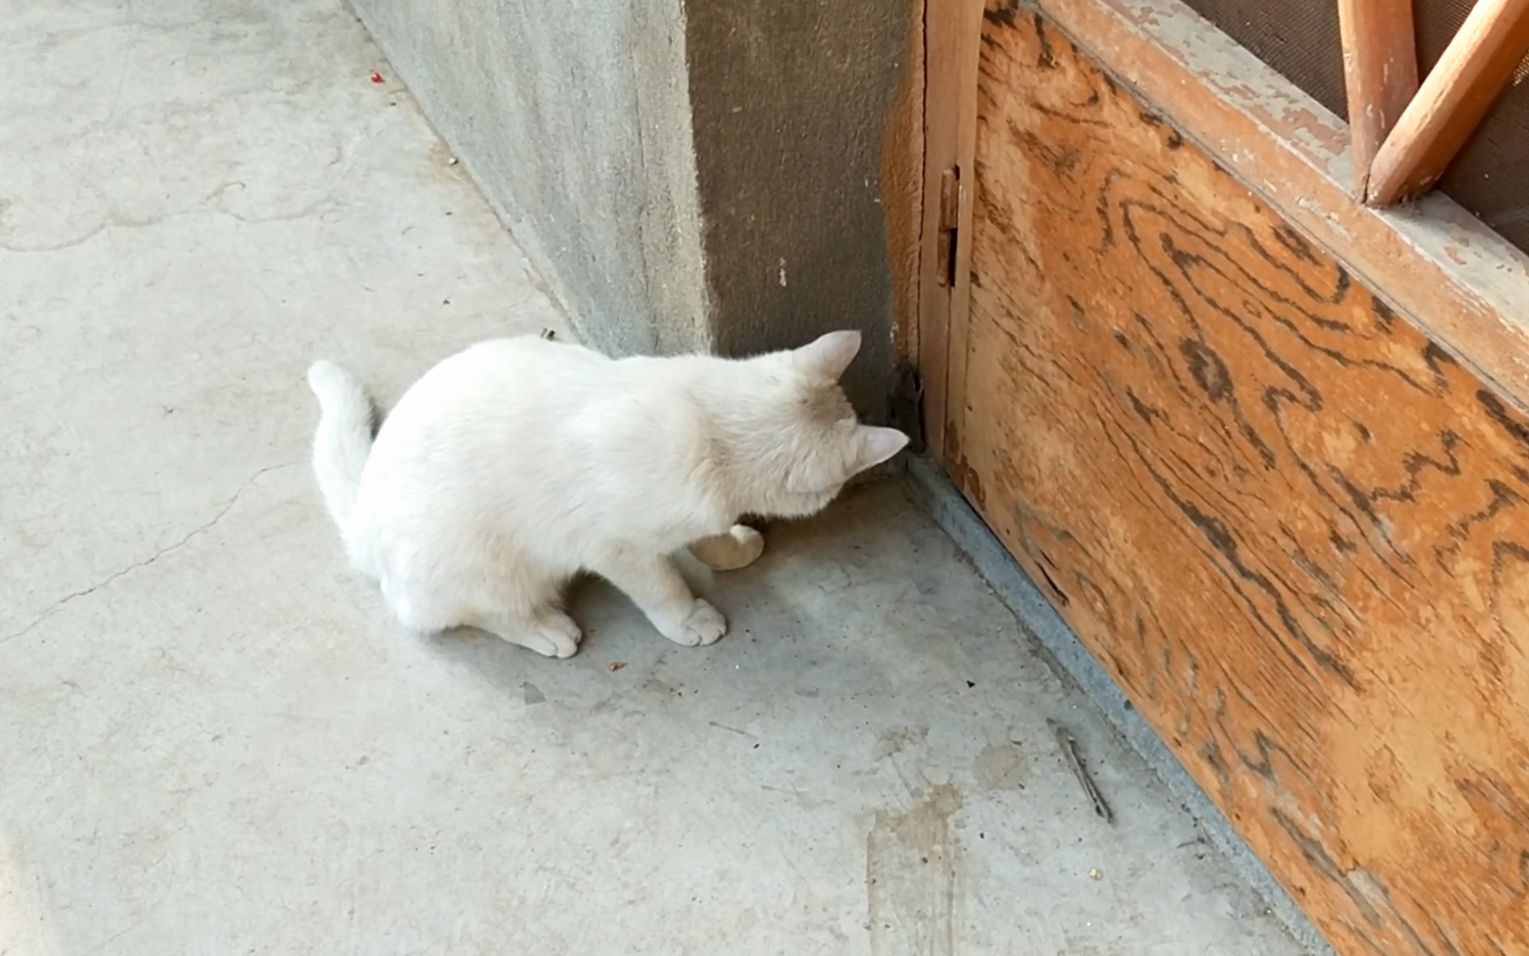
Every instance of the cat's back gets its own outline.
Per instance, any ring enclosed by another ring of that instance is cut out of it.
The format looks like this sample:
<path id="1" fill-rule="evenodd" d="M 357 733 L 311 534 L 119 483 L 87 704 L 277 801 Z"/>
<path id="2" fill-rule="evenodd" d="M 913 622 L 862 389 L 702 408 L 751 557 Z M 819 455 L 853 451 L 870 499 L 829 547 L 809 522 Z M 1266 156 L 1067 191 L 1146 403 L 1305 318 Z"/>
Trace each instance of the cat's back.
<path id="1" fill-rule="evenodd" d="M 639 537 L 658 527 L 693 520 L 697 506 L 690 488 L 710 447 L 710 438 L 687 388 L 699 359 L 694 357 L 613 359 L 581 346 L 529 338 L 486 341 L 443 360 L 414 384 L 384 421 L 361 479 L 360 500 L 369 530 L 385 551 L 392 544 L 418 548 L 424 543 L 508 528 L 532 540 L 564 540 L 582 528 L 622 521 Z"/>
<path id="2" fill-rule="evenodd" d="M 451 470 L 471 459 L 501 459 L 511 450 L 521 469 L 556 469 L 569 454 L 617 465 L 622 456 L 690 459 L 707 444 L 687 389 L 698 356 L 612 358 L 579 345 L 527 337 L 484 341 L 441 361 L 419 379 L 385 418 L 368 464 L 367 472 L 411 472 Z"/>
<path id="3" fill-rule="evenodd" d="M 573 386 L 584 380 L 591 380 L 614 362 L 609 357 L 578 344 L 558 342 L 527 336 L 489 340 L 478 343 L 440 362 L 422 377 L 417 385 L 455 385 L 466 390 L 485 388 L 492 390 L 530 388 L 546 380 Z"/>
<path id="4" fill-rule="evenodd" d="M 577 344 L 550 342 L 533 336 L 490 340 L 478 343 L 439 362 L 410 387 L 388 418 L 388 422 L 418 427 L 490 410 L 498 417 L 573 400 L 602 380 L 601 370 L 613 364 L 611 358 Z"/>

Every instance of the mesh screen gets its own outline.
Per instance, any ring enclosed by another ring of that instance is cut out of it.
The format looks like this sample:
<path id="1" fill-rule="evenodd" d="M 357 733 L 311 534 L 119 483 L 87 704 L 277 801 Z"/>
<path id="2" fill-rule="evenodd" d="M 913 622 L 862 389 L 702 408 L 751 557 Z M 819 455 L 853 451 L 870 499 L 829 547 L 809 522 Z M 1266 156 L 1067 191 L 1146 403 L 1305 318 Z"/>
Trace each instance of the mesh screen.
<path id="1" fill-rule="evenodd" d="M 1347 117 L 1336 0 L 1184 0 L 1191 7 L 1337 115 Z M 1520 248 L 1529 251 L 1529 62 L 1527 58 L 1440 182 L 1440 189 Z M 1434 65 L 1473 5 L 1473 0 L 1414 0 L 1420 68 L 1425 72 Z"/>
<path id="2" fill-rule="evenodd" d="M 1346 117 L 1345 93 L 1337 0 L 1186 0 L 1189 6 L 1336 114 Z"/>
<path id="3" fill-rule="evenodd" d="M 1509 86 L 1504 90 L 1440 182 L 1440 188 L 1520 248 L 1529 251 L 1529 61 L 1521 64 Z M 1472 0 L 1415 0 L 1420 65 L 1425 71 L 1436 62 L 1472 7 Z"/>

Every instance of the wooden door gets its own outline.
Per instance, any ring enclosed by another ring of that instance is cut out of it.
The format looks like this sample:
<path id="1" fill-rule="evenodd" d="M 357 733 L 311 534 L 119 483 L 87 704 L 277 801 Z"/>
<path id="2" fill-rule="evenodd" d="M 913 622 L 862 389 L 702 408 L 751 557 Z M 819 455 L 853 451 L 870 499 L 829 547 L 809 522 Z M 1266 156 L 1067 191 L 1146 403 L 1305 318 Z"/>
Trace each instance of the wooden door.
<path id="1" fill-rule="evenodd" d="M 1053 0 L 1034 7 L 963 2 L 929 5 L 925 220 L 918 343 L 931 448 L 974 507 L 1340 954 L 1529 954 L 1529 417 L 1524 414 L 1529 387 L 1529 259 L 1443 198 L 1394 214 L 1352 200 L 1347 129 L 1182 6 L 1165 0 Z"/>

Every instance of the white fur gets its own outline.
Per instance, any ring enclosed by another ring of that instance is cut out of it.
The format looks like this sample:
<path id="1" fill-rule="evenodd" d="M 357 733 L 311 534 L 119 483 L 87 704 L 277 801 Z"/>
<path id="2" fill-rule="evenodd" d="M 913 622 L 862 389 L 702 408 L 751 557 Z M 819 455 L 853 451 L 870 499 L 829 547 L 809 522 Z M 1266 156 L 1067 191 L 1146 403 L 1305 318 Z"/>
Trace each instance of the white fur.
<path id="1" fill-rule="evenodd" d="M 727 622 L 708 602 L 694 597 L 669 558 L 685 545 L 718 570 L 745 566 L 764 549 L 759 533 L 736 522 L 745 514 L 788 517 L 811 515 L 827 505 L 851 476 L 895 455 L 908 441 L 900 431 L 859 425 L 836 382 L 859 349 L 859 332 L 838 332 L 798 349 L 738 361 L 702 356 L 610 358 L 583 347 L 527 337 L 483 342 L 436 365 L 407 392 L 372 441 L 372 405 L 357 381 L 330 362 L 315 363 L 308 380 L 323 409 L 313 448 L 318 482 L 356 568 L 378 581 L 389 607 L 404 626 L 424 632 L 473 625 L 549 656 L 568 657 L 576 651 L 581 631 L 562 609 L 561 594 L 568 579 L 584 569 L 602 575 L 628 594 L 663 635 L 683 645 L 711 644 L 724 634 Z"/>

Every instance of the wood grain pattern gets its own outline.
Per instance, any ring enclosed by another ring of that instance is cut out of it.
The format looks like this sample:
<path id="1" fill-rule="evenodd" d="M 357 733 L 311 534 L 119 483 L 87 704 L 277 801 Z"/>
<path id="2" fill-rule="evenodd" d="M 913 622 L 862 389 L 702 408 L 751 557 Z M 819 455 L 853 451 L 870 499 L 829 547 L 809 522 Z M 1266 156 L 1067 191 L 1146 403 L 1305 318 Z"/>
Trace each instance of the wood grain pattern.
<path id="1" fill-rule="evenodd" d="M 1356 184 L 1355 196 L 1362 200 L 1366 193 L 1371 162 L 1418 88 L 1418 70 L 1412 0 L 1338 0 L 1348 113 Z"/>
<path id="2" fill-rule="evenodd" d="M 1339 255 L 1345 265 L 1457 357 L 1487 378 L 1522 410 L 1529 410 L 1529 258 L 1447 197 L 1433 192 L 1404 212 L 1372 208 L 1356 200 L 1347 125 L 1177 0 L 1035 0 L 1036 4 L 1104 66 L 1181 127 L 1181 131 L 1273 205 L 1288 222 Z"/>
<path id="3" fill-rule="evenodd" d="M 1159 116 L 1132 96 L 1039 16 L 999 8 L 985 21 L 981 48 L 964 423 L 947 465 L 968 496 L 1090 648 L 1342 954 L 1529 954 L 1529 422 Z"/>

